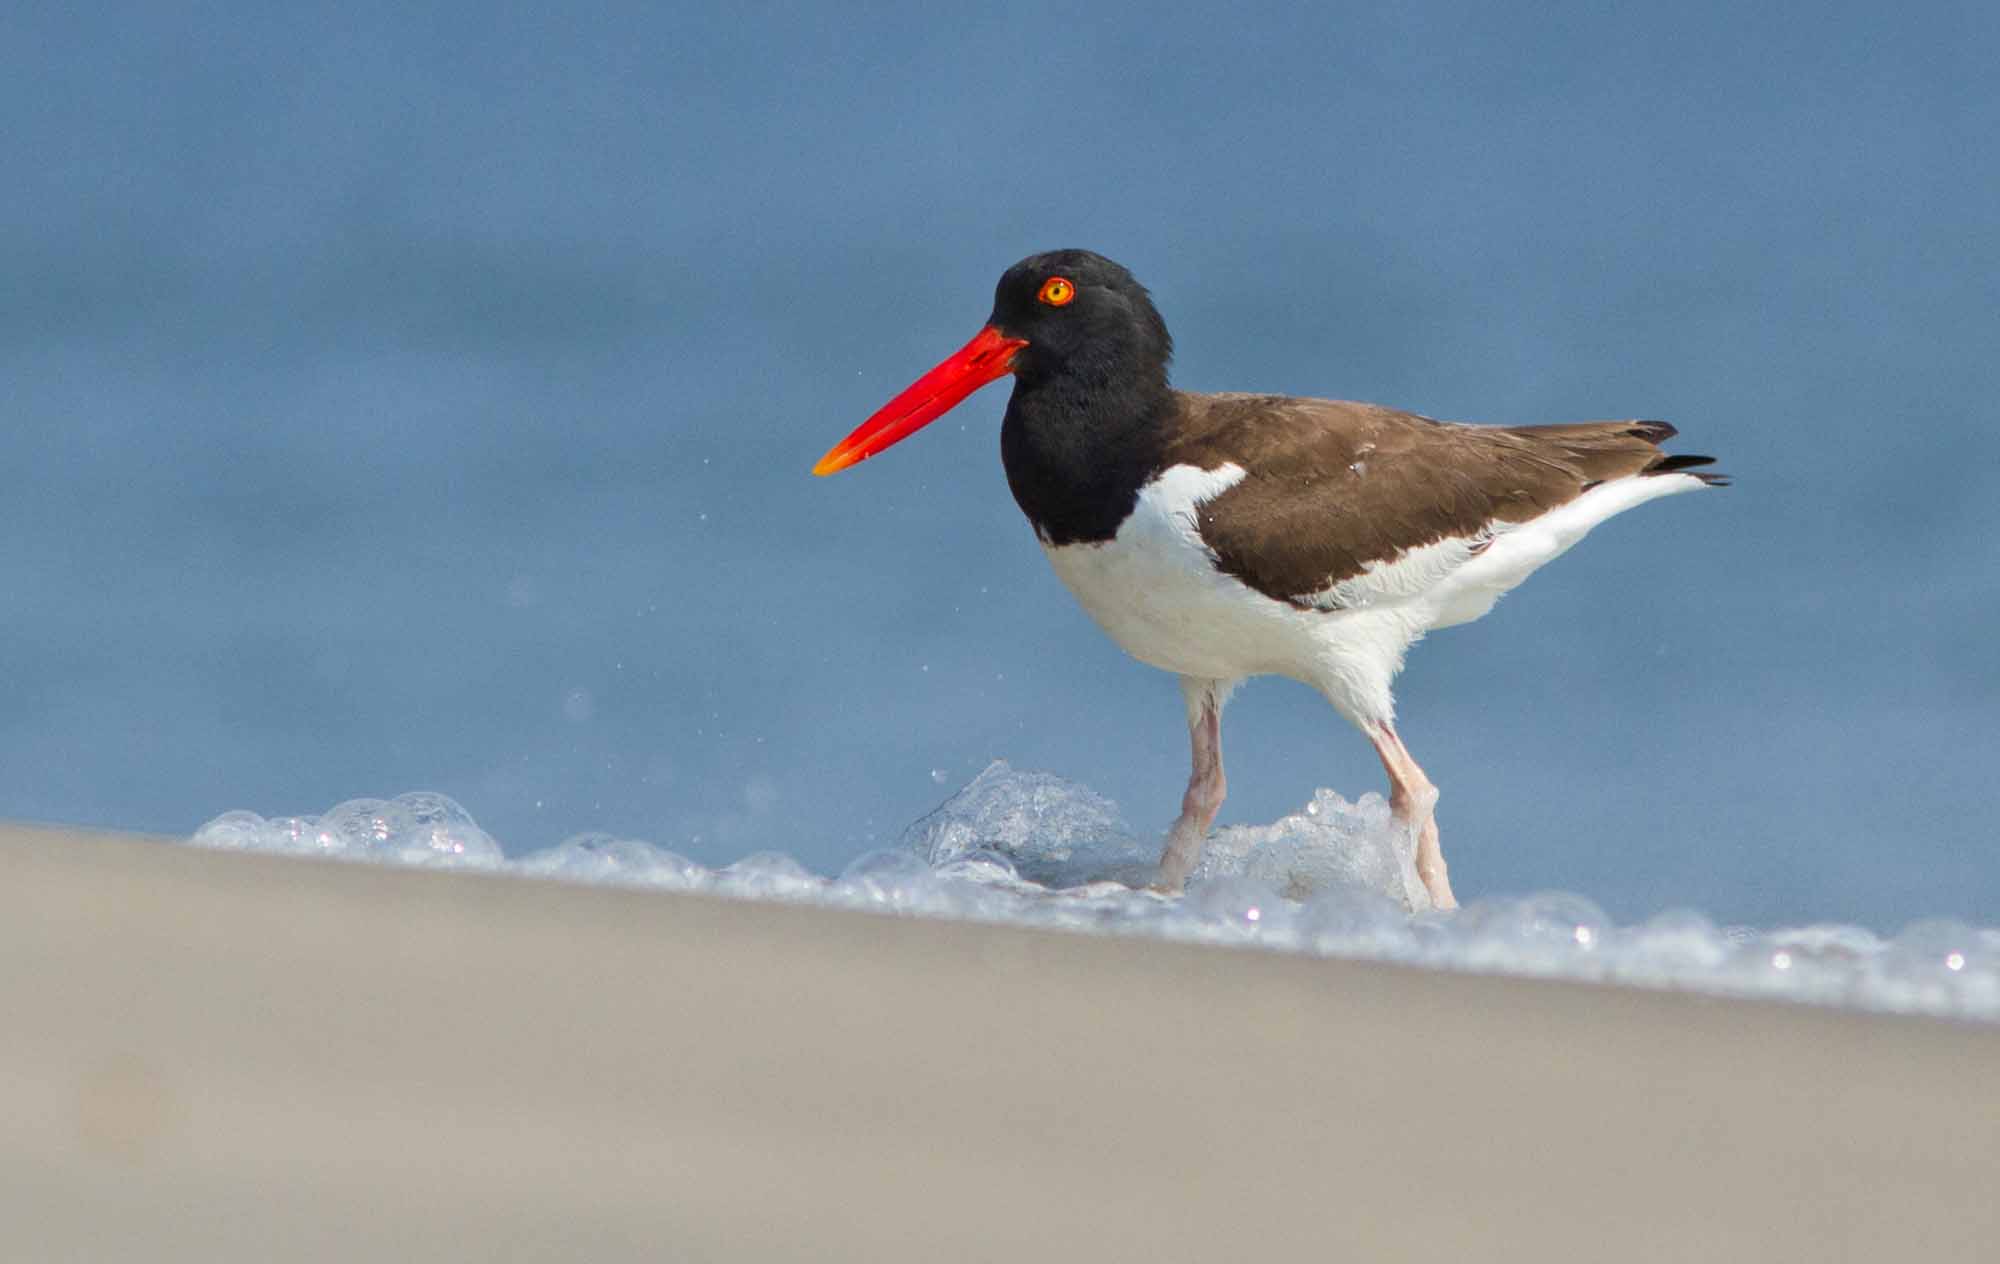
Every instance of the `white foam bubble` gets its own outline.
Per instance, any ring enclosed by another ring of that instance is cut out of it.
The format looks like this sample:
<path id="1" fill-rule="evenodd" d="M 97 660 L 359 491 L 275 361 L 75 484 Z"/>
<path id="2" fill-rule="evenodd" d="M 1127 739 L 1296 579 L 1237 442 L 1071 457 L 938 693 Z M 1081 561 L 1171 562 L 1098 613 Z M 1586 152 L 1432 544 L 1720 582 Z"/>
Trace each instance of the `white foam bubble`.
<path id="1" fill-rule="evenodd" d="M 1408 831 L 1394 826 L 1387 801 L 1371 792 L 1352 804 L 1330 790 L 1320 789 L 1302 811 L 1265 826 L 1233 826 L 1216 831 L 1208 841 L 1193 876 L 1198 881 L 1236 874 L 1252 876 L 1275 886 L 1291 899 L 1304 900 L 1323 890 L 1363 889 L 1378 892 L 1410 911 L 1428 910 L 1432 904 L 1415 869 L 1415 842 Z"/>
<path id="2" fill-rule="evenodd" d="M 1158 845 L 1141 841 L 1123 821 L 1115 805 L 1087 788 L 1048 773 L 1020 771 L 997 759 L 932 813 L 907 829 L 902 843 L 937 868 L 982 849 L 1008 858 L 1022 878 L 1051 887 L 1065 887 L 1108 878 L 1141 878 L 1157 860 Z"/>
<path id="3" fill-rule="evenodd" d="M 685 857 L 642 840 L 618 838 L 607 833 L 586 833 L 573 836 L 556 845 L 521 858 L 511 866 L 520 873 L 582 882 L 657 887 L 680 890 L 697 890 L 713 884 L 713 874 Z"/>
<path id="4" fill-rule="evenodd" d="M 1375 794 L 1351 803 L 1323 789 L 1298 813 L 1264 825 L 1217 830 L 1182 897 L 1147 890 L 1160 841 L 1127 826 L 1113 803 L 1076 782 L 995 762 L 904 834 L 899 846 L 859 855 L 835 878 L 813 873 L 785 853 L 761 852 L 714 871 L 648 841 L 588 833 L 509 861 L 460 804 L 432 792 L 348 801 L 315 816 L 264 816 L 232 810 L 205 824 L 191 839 L 197 845 L 422 866 L 490 869 L 539 878 L 707 893 L 741 899 L 804 902 L 890 914 L 1007 922 L 1095 934 L 1138 935 L 1311 954 L 1375 959 L 1446 969 L 1601 981 L 2000 1022 L 2000 932 L 1951 921 L 1920 921 L 1888 940 L 1860 927 L 1824 924 L 1764 930 L 1718 926 L 1698 912 L 1676 909 L 1621 928 L 1587 897 L 1566 891 L 1475 901 L 1453 914 L 1431 911 L 1413 869 L 1410 838 Z"/>
<path id="5" fill-rule="evenodd" d="M 411 792 L 390 800 L 363 798 L 348 800 L 316 816 L 279 816 L 268 820 L 250 811 L 229 811 L 202 826 L 190 840 L 197 845 L 236 850 L 260 850 L 436 867 L 497 868 L 506 863 L 501 847 L 480 829 L 465 809 L 444 795 L 428 792 Z"/>

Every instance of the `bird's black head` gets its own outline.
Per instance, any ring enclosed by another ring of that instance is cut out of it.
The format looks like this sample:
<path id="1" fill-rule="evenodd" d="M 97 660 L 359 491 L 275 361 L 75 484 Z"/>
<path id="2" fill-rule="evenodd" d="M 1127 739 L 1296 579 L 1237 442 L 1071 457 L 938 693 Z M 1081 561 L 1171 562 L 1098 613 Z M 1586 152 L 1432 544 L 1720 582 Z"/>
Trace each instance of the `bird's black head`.
<path id="1" fill-rule="evenodd" d="M 1070 248 L 1033 255 L 1011 266 L 998 282 L 989 325 L 1027 344 L 1015 356 L 1013 370 L 1024 385 L 1059 376 L 1094 385 L 1109 384 L 1164 389 L 1172 349 L 1171 336 L 1145 289 L 1124 266 L 1091 251 Z"/>
<path id="2" fill-rule="evenodd" d="M 1063 250 L 1031 256 L 1010 268 L 1000 280 L 990 321 L 969 343 L 917 380 L 836 445 L 814 468 L 815 474 L 830 474 L 872 457 L 936 419 L 980 386 L 1011 373 L 1018 377 L 1010 418 L 1025 396 L 1035 399 L 1043 416 L 1071 418 L 1094 414 L 1131 418 L 1154 414 L 1167 394 L 1166 373 L 1172 342 L 1144 287 L 1122 266 L 1087 250 Z"/>

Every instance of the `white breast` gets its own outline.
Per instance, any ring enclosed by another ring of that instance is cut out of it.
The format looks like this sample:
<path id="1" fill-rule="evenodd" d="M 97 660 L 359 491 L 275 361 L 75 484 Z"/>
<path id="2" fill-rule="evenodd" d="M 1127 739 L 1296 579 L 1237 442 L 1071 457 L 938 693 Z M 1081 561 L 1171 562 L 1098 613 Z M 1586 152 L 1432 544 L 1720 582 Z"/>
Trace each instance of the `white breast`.
<path id="1" fill-rule="evenodd" d="M 1351 718 L 1387 717 L 1388 687 L 1408 643 L 1419 633 L 1402 611 L 1380 610 L 1330 613 L 1304 610 L 1264 595 L 1223 572 L 1197 532 L 1197 508 L 1245 478 L 1243 467 L 1226 463 L 1211 471 L 1185 465 L 1172 467 L 1142 489 L 1133 512 L 1110 542 L 1044 547 L 1053 568 L 1088 613 L 1126 651 L 1144 662 L 1181 675 L 1227 681 L 1260 674 L 1281 674 L 1316 685 Z"/>

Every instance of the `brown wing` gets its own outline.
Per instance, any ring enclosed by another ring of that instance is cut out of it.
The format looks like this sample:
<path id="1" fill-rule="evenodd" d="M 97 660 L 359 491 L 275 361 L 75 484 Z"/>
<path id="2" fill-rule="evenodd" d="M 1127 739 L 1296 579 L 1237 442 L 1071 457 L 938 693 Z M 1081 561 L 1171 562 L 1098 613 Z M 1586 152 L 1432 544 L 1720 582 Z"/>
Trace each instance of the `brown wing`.
<path id="1" fill-rule="evenodd" d="M 1396 558 L 1409 549 L 1451 538 L 1479 540 L 1497 523 L 1521 523 L 1568 502 L 1598 483 L 1622 476 L 1682 469 L 1707 458 L 1669 457 L 1657 445 L 1676 431 L 1658 421 L 1615 421 L 1529 427 L 1495 427 L 1447 423 L 1364 403 L 1266 396 L 1182 394 L 1183 419 L 1168 461 L 1210 468 L 1232 461 L 1251 473 L 1199 509 L 1199 532 L 1226 571 L 1268 596 L 1309 607 L 1309 596 L 1362 573 L 1369 562 Z"/>

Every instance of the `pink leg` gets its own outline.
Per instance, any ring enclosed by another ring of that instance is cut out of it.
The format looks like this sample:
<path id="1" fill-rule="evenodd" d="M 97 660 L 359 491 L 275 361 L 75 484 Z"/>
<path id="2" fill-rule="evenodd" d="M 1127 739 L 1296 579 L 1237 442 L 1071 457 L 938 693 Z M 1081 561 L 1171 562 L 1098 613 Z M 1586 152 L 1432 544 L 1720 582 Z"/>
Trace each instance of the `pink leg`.
<path id="1" fill-rule="evenodd" d="M 1390 779 L 1392 815 L 1416 834 L 1416 869 L 1437 909 L 1457 908 L 1441 849 L 1435 814 L 1438 791 L 1404 747 L 1392 724 L 1385 722 L 1369 731 L 1370 739 Z"/>
<path id="2" fill-rule="evenodd" d="M 1228 688 L 1224 682 L 1183 677 L 1181 682 L 1187 703 L 1193 763 L 1180 815 L 1169 831 L 1155 888 L 1170 893 L 1180 892 L 1200 856 L 1206 835 L 1227 794 L 1220 743 L 1220 715 Z"/>

